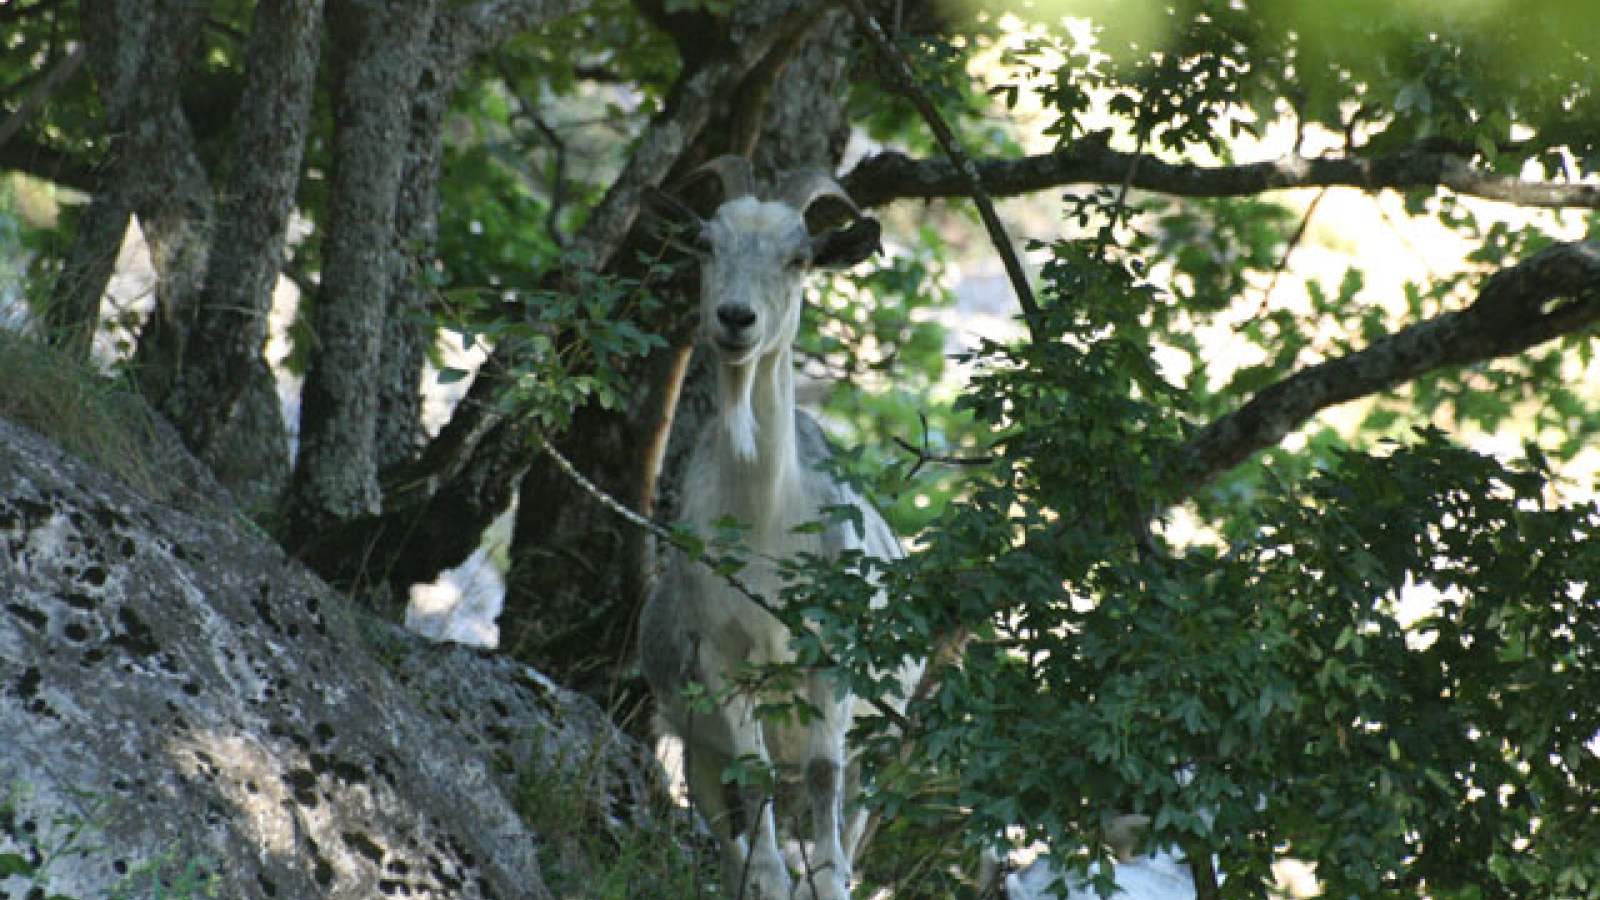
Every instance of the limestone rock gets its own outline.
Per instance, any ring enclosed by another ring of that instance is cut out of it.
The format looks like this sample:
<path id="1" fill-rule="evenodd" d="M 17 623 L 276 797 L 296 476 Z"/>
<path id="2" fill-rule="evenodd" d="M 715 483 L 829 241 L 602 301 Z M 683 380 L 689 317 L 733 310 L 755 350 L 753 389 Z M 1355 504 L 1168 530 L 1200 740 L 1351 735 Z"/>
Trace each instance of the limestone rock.
<path id="1" fill-rule="evenodd" d="M 22 428 L 0 419 L 0 897 L 31 892 L 80 898 L 149 894 L 157 878 L 172 897 L 183 884 L 206 886 L 226 898 L 541 898 L 551 896 L 540 879 L 539 841 L 511 806 L 515 789 L 529 771 L 578 785 L 618 825 L 645 807 L 650 768 L 645 756 L 597 708 L 508 659 L 464 648 L 435 646 L 357 614 L 342 598 L 260 536 L 238 526 L 146 500 Z"/>

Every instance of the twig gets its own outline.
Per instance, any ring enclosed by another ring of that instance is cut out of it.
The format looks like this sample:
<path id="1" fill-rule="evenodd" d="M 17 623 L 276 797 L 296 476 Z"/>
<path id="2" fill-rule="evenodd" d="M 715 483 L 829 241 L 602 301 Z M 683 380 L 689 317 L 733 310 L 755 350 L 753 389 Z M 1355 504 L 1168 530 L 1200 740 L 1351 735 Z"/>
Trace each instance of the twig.
<path id="1" fill-rule="evenodd" d="M 929 441 L 929 429 L 926 414 L 918 413 L 922 431 L 922 447 L 918 448 L 897 435 L 893 439 L 897 445 L 917 457 L 917 463 L 907 475 L 908 479 L 914 477 L 926 463 L 930 462 L 949 465 L 970 466 L 985 465 L 994 461 L 994 457 L 966 457 L 934 454 L 928 451 Z"/>
<path id="2" fill-rule="evenodd" d="M 1256 312 L 1257 317 L 1268 307 L 1272 295 L 1281 276 L 1286 272 L 1291 255 L 1299 246 L 1307 232 L 1309 223 L 1329 189 L 1325 187 L 1319 191 L 1308 205 L 1295 231 L 1289 240 L 1273 271 Z"/>
<path id="3" fill-rule="evenodd" d="M 914 70 L 860 0 L 844 0 L 844 4 L 854 17 L 878 52 L 887 60 L 899 83 L 899 90 L 913 104 L 932 130 L 936 139 L 957 170 L 967 193 L 977 206 L 991 241 L 999 253 L 1030 330 L 1034 327 L 1040 311 L 1019 258 L 970 157 L 963 150 L 954 134 L 919 86 Z"/>
<path id="4" fill-rule="evenodd" d="M 1141 134 L 1132 158 L 1121 181 L 1116 199 L 1112 209 L 1111 220 L 1108 226 L 1102 230 L 1096 248 L 1096 256 L 1102 258 L 1119 219 L 1126 219 L 1126 202 L 1133 182 L 1144 156 L 1146 136 Z"/>
<path id="5" fill-rule="evenodd" d="M 746 852 L 735 900 L 744 900 L 749 879 L 754 852 L 753 841 L 746 839 Z M 768 806 L 772 803 L 773 797 L 769 794 L 764 796 L 752 823 L 748 826 L 752 836 L 756 831 L 762 818 L 767 814 Z"/>
<path id="6" fill-rule="evenodd" d="M 805 847 L 805 841 L 796 841 L 801 859 L 803 875 L 810 888 L 813 897 L 819 896 L 815 881 L 815 871 L 810 862 L 808 853 Z"/>
<path id="7" fill-rule="evenodd" d="M 691 710 L 686 719 L 685 732 L 682 743 L 683 773 L 686 789 L 689 785 L 694 761 L 693 753 L 696 715 Z M 702 896 L 701 871 L 699 863 L 698 842 L 690 841 L 691 864 L 695 874 L 696 900 Z M 691 658 L 698 669 L 700 649 L 699 637 L 695 635 L 692 639 Z M 685 790 L 691 811 L 696 804 L 693 790 Z M 701 810 L 702 815 L 710 822 L 710 816 L 707 811 Z"/>
<path id="8" fill-rule="evenodd" d="M 918 448 L 902 438 L 897 436 L 892 439 L 900 447 L 916 456 L 918 460 L 917 464 L 908 476 L 914 476 L 923 464 L 931 462 L 941 464 L 964 466 L 979 466 L 988 464 L 995 461 L 995 457 L 972 457 L 943 455 L 931 453 L 923 448 Z"/>
<path id="9" fill-rule="evenodd" d="M 1439 281 L 1439 275 L 1430 264 L 1426 256 L 1407 237 L 1396 221 L 1383 206 L 1380 197 L 1372 196 L 1373 205 L 1381 218 L 1401 243 L 1416 259 L 1428 276 L 1430 281 Z"/>
<path id="10" fill-rule="evenodd" d="M 559 216 L 566 199 L 567 146 L 555 129 L 541 117 L 533 104 L 517 89 L 515 79 L 502 53 L 496 52 L 495 57 L 495 67 L 498 75 L 516 103 L 520 112 L 533 126 L 550 146 L 554 159 L 554 172 L 550 189 L 550 201 L 545 220 L 546 231 L 554 244 L 563 249 L 567 243 L 566 237 L 559 230 Z"/>

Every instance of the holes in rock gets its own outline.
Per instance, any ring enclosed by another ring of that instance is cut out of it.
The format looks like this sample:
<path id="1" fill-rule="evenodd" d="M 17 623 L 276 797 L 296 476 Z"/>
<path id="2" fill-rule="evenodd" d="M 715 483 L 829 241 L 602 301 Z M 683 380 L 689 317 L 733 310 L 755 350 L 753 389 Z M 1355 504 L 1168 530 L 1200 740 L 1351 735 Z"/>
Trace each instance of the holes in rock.
<path id="1" fill-rule="evenodd" d="M 381 865 L 386 851 L 367 834 L 360 832 L 343 832 L 342 837 L 347 846 L 369 860 L 376 865 Z"/>
<path id="2" fill-rule="evenodd" d="M 315 790 L 317 782 L 316 775 L 308 769 L 301 768 L 291 770 L 283 776 L 284 783 L 290 788 L 296 802 L 302 806 L 309 808 L 316 807 L 320 801 Z"/>
<path id="3" fill-rule="evenodd" d="M 343 782 L 348 783 L 360 784 L 366 781 L 366 771 L 359 766 L 349 762 L 335 760 L 331 767 L 332 774 Z"/>
<path id="4" fill-rule="evenodd" d="M 24 700 L 30 700 L 37 696 L 39 687 L 42 682 L 42 675 L 37 668 L 29 668 L 24 671 L 17 681 L 14 691 L 15 695 Z"/>
<path id="5" fill-rule="evenodd" d="M 118 610 L 117 619 L 122 631 L 111 638 L 110 643 L 138 656 L 149 656 L 161 649 L 156 641 L 154 633 L 130 608 L 126 606 Z"/>
<path id="6" fill-rule="evenodd" d="M 25 606 L 19 603 L 7 603 L 6 608 L 9 613 L 31 626 L 36 630 L 43 631 L 48 624 L 48 616 L 42 611 Z"/>

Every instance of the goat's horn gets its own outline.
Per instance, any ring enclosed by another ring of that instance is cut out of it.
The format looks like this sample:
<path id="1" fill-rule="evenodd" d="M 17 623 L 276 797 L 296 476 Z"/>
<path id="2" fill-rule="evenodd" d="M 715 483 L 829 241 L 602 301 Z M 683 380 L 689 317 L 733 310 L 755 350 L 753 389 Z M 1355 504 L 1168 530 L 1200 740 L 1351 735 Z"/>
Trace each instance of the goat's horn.
<path id="1" fill-rule="evenodd" d="M 861 212 L 854 202 L 831 175 L 820 169 L 806 169 L 794 173 L 783 181 L 777 196 L 805 216 L 808 231 L 814 235 L 860 218 Z"/>

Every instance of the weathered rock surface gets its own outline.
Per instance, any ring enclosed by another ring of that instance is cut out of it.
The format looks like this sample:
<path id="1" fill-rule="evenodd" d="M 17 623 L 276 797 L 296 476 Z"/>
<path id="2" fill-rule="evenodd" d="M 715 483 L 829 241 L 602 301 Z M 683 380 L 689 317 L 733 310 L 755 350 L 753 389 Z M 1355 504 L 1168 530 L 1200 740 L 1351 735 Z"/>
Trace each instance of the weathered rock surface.
<path id="1" fill-rule="evenodd" d="M 345 601 L 265 540 L 236 525 L 191 515 L 138 496 L 24 429 L 0 420 L 0 896 L 23 896 L 33 890 L 89 900 L 125 889 L 146 897 L 153 879 L 213 883 L 218 896 L 230 898 L 542 898 L 550 895 L 540 878 L 539 841 L 514 811 L 511 798 L 531 771 L 543 779 L 579 779 L 607 818 L 622 822 L 645 805 L 649 762 L 594 706 L 507 659 L 467 649 L 435 646 L 358 615 Z"/>

